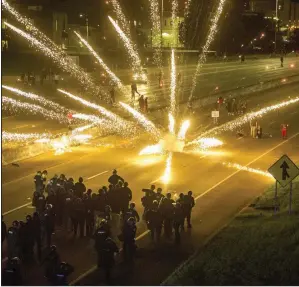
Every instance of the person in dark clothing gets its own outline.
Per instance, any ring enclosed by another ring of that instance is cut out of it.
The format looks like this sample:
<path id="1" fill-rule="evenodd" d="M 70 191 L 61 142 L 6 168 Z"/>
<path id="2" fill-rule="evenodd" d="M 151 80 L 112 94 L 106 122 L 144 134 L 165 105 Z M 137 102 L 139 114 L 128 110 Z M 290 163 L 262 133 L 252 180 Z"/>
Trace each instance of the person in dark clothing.
<path id="1" fill-rule="evenodd" d="M 55 227 L 55 218 L 56 214 L 55 213 L 52 205 L 47 203 L 45 212 L 43 213 L 43 217 L 42 221 L 44 226 L 47 247 L 49 247 L 51 246 L 52 238 L 52 234 L 54 233 Z"/>
<path id="2" fill-rule="evenodd" d="M 88 189 L 86 194 L 84 198 L 85 211 L 86 227 L 86 236 L 90 236 L 93 234 L 94 224 L 95 224 L 94 220 L 95 216 L 94 212 L 94 208 L 91 197 L 92 191 L 91 189 Z"/>
<path id="3" fill-rule="evenodd" d="M 117 170 L 113 170 L 113 174 L 109 177 L 108 182 L 114 186 L 116 186 L 118 183 L 120 181 L 124 183 L 124 179 L 117 174 Z"/>
<path id="4" fill-rule="evenodd" d="M 155 195 L 155 200 L 157 200 L 160 205 L 161 200 L 165 197 L 162 193 L 162 189 L 160 187 L 159 189 L 158 187 L 157 192 Z"/>
<path id="5" fill-rule="evenodd" d="M 73 178 L 69 178 L 66 183 L 65 189 L 67 190 L 65 191 L 70 191 L 70 190 L 74 191 L 75 187 L 74 186 L 74 182 Z"/>
<path id="6" fill-rule="evenodd" d="M 182 227 L 184 219 L 184 215 L 182 207 L 180 203 L 178 201 L 175 205 L 174 211 L 173 224 L 174 229 L 175 233 L 175 243 L 178 244 L 180 243 L 180 227 Z"/>
<path id="7" fill-rule="evenodd" d="M 83 202 L 81 198 L 77 198 L 74 203 L 73 206 L 71 214 L 71 218 L 73 226 L 74 234 L 75 238 L 77 235 L 78 225 L 80 229 L 80 237 L 83 237 L 84 235 L 85 216 L 85 207 Z"/>
<path id="8" fill-rule="evenodd" d="M 74 197 L 73 192 L 72 190 L 67 190 L 66 193 L 64 205 L 63 220 L 63 225 L 65 229 L 65 230 L 69 231 L 71 227 L 70 220 L 72 207 L 73 205 L 73 201 Z"/>
<path id="9" fill-rule="evenodd" d="M 145 96 L 141 95 L 138 100 L 140 112 L 142 113 L 144 110 L 144 103 L 145 105 L 144 101 L 144 97 Z"/>
<path id="10" fill-rule="evenodd" d="M 144 211 L 143 216 L 145 216 L 146 212 L 150 209 L 151 209 L 154 199 L 155 201 L 155 196 L 153 192 L 151 191 L 146 191 L 145 196 L 144 195 L 141 199 L 142 204 L 144 208 Z"/>
<path id="11" fill-rule="evenodd" d="M 164 221 L 164 233 L 167 238 L 170 238 L 172 234 L 172 227 L 174 212 L 174 201 L 175 200 L 171 199 L 171 194 L 169 193 L 167 193 L 166 197 L 162 199 L 162 201 L 159 207 L 160 210 Z"/>
<path id="12" fill-rule="evenodd" d="M 41 251 L 42 247 L 41 236 L 42 229 L 41 231 L 41 221 L 38 213 L 36 211 L 33 215 L 32 223 L 33 235 L 34 244 L 36 244 L 37 258 L 39 263 L 40 261 L 41 263 L 41 255 L 42 255 Z"/>
<path id="13" fill-rule="evenodd" d="M 115 90 L 113 86 L 112 89 L 110 91 L 110 103 L 111 105 L 115 104 Z"/>
<path id="14" fill-rule="evenodd" d="M 99 189 L 97 198 L 96 209 L 98 211 L 103 212 L 106 205 L 107 205 L 108 201 L 108 196 L 107 192 L 104 191 L 106 190 L 100 189 Z"/>
<path id="15" fill-rule="evenodd" d="M 282 68 L 283 66 L 284 58 L 282 54 L 280 58 L 281 66 Z"/>
<path id="16" fill-rule="evenodd" d="M 192 191 L 188 191 L 188 193 L 184 198 L 185 213 L 187 221 L 187 225 L 189 229 L 190 228 L 192 227 L 191 222 L 191 215 L 192 209 L 195 205 L 195 201 L 193 196 L 192 195 Z"/>
<path id="17" fill-rule="evenodd" d="M 135 208 L 135 203 L 134 202 L 130 203 L 128 210 L 124 213 L 123 218 L 124 223 L 126 221 L 130 218 L 134 218 L 137 223 L 138 221 L 139 223 L 140 219 L 139 215 Z"/>
<path id="18" fill-rule="evenodd" d="M 3 244 L 3 243 L 7 237 L 7 227 L 3 219 L 3 214 L 2 216 L 2 223 L 1 234 L 2 246 Z"/>
<path id="19" fill-rule="evenodd" d="M 42 175 L 41 171 L 38 171 L 36 175 L 34 176 L 35 190 L 35 191 L 40 192 L 41 192 L 41 191 L 43 188 L 43 182 Z"/>
<path id="20" fill-rule="evenodd" d="M 19 255 L 19 222 L 17 221 L 13 221 L 12 226 L 8 228 L 7 237 L 7 244 L 8 258 L 9 260 L 15 257 L 18 257 Z"/>
<path id="21" fill-rule="evenodd" d="M 46 205 L 51 205 L 51 209 L 52 207 L 54 211 L 56 209 L 57 197 L 56 197 L 54 192 L 52 191 L 51 190 L 48 194 L 48 195 L 46 199 Z"/>
<path id="22" fill-rule="evenodd" d="M 19 247 L 19 256 L 22 261 L 26 262 L 27 260 L 26 252 L 27 244 L 27 238 L 28 234 L 26 232 L 26 227 L 25 222 L 21 220 L 22 221 L 19 221 L 18 237 L 19 241 L 18 243 Z"/>
<path id="23" fill-rule="evenodd" d="M 53 245 L 50 247 L 50 251 L 49 253 L 45 258 L 42 263 L 42 265 L 45 265 L 44 273 L 45 271 L 45 277 L 50 281 L 52 281 L 54 277 L 61 262 L 59 254 L 58 255 L 57 249 L 55 245 Z"/>
<path id="24" fill-rule="evenodd" d="M 135 238 L 137 229 L 136 225 L 136 221 L 134 217 L 131 217 L 124 222 L 123 231 L 123 244 L 124 260 L 131 263 L 133 262 L 136 249 Z"/>
<path id="25" fill-rule="evenodd" d="M 74 195 L 80 198 L 83 198 L 83 195 L 86 191 L 86 187 L 83 183 L 83 178 L 81 177 L 79 177 L 79 181 L 75 184 L 74 189 Z"/>
<path id="26" fill-rule="evenodd" d="M 157 241 L 161 240 L 160 239 L 162 228 L 163 222 L 163 218 L 161 213 L 159 209 L 158 208 L 158 202 L 155 200 L 154 200 L 151 208 L 147 211 L 145 215 L 145 219 L 147 223 L 147 226 L 151 233 L 151 237 L 154 242 L 156 236 Z"/>
<path id="27" fill-rule="evenodd" d="M 125 182 L 123 188 L 122 186 L 119 190 L 119 201 L 121 205 L 121 209 L 122 213 L 125 213 L 128 208 L 129 202 L 131 201 L 132 197 L 132 192 L 130 188 L 129 189 L 128 184 L 129 183 Z"/>
<path id="28" fill-rule="evenodd" d="M 26 217 L 25 230 L 25 243 L 24 256 L 26 259 L 26 261 L 30 261 L 32 262 L 34 258 L 34 250 L 33 252 L 34 246 L 34 231 L 33 220 L 31 215 L 27 215 Z"/>
<path id="29" fill-rule="evenodd" d="M 18 257 L 14 257 L 14 258 L 8 260 L 8 264 L 7 265 L 3 270 L 2 277 L 3 275 L 1 282 L 3 286 L 20 286 L 24 285 L 21 269 L 21 262 L 19 258 Z"/>

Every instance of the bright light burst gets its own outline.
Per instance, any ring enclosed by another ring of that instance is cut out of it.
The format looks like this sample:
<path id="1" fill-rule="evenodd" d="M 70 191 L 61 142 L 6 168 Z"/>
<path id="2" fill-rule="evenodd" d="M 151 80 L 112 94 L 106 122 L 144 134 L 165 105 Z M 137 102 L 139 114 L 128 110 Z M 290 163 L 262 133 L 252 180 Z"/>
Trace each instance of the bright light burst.
<path id="1" fill-rule="evenodd" d="M 14 26 L 6 22 L 4 22 L 7 26 L 19 35 L 26 39 L 33 46 L 38 50 L 48 57 L 52 59 L 54 63 L 58 65 L 62 70 L 69 73 L 81 83 L 81 84 L 90 89 L 97 94 L 100 92 L 108 98 L 107 94 L 99 89 L 92 81 L 86 73 L 79 69 L 77 65 L 66 57 L 62 57 L 60 53 L 58 53 L 55 49 L 51 49 L 47 44 L 45 44 L 38 40 L 33 36 Z"/>
<path id="2" fill-rule="evenodd" d="M 270 112 L 287 106 L 295 103 L 299 102 L 299 97 L 296 97 L 296 98 L 286 101 L 270 106 L 260 109 L 259 111 L 253 112 L 248 113 L 227 123 L 223 124 L 205 132 L 198 138 L 200 138 L 212 135 L 215 135 L 225 131 L 232 130 L 233 130 L 247 123 L 256 118 L 257 118 L 261 117 Z"/>
<path id="3" fill-rule="evenodd" d="M 2 105 L 4 104 L 6 108 L 15 112 L 18 110 L 21 111 L 27 111 L 35 115 L 39 114 L 45 117 L 46 118 L 59 121 L 61 123 L 68 123 L 66 116 L 44 108 L 38 105 L 33 104 L 25 102 L 22 102 L 8 97 L 2 96 Z"/>
<path id="4" fill-rule="evenodd" d="M 196 87 L 197 81 L 197 77 L 198 77 L 203 64 L 205 63 L 206 59 L 206 55 L 215 36 L 217 32 L 217 28 L 218 22 L 223 10 L 226 0 L 219 0 L 219 4 L 214 16 L 212 19 L 212 23 L 209 30 L 205 45 L 203 46 L 202 51 L 199 57 L 197 66 L 193 77 L 191 91 L 189 99 L 189 101 L 191 101 Z"/>
<path id="5" fill-rule="evenodd" d="M 269 178 L 273 179 L 273 177 L 269 172 L 263 171 L 259 169 L 256 169 L 245 166 L 239 165 L 241 164 L 227 162 L 223 162 L 222 164 L 228 167 L 234 168 L 240 170 L 249 172 L 265 176 L 265 177 L 269 177 Z"/>
<path id="6" fill-rule="evenodd" d="M 170 182 L 171 178 L 171 173 L 172 161 L 173 153 L 171 152 L 169 152 L 168 155 L 166 162 L 166 165 L 164 173 L 162 177 L 161 176 L 161 180 L 164 184 L 168 184 Z"/>
<path id="7" fill-rule="evenodd" d="M 123 12 L 118 0 L 110 0 L 111 4 L 112 2 L 114 12 L 116 13 L 117 20 L 119 21 L 120 25 L 121 28 L 127 37 L 130 38 L 130 26 Z"/>
<path id="8" fill-rule="evenodd" d="M 190 125 L 190 121 L 189 120 L 185 120 L 182 124 L 178 134 L 178 139 L 181 140 L 185 140 L 186 134 L 187 131 Z"/>
<path id="9" fill-rule="evenodd" d="M 43 106 L 47 106 L 57 111 L 64 113 L 71 112 L 62 106 L 41 96 L 31 93 L 22 91 L 22 90 L 4 85 L 1 87 L 12 92 L 20 96 L 22 96 L 38 102 L 42 104 Z"/>
<path id="10" fill-rule="evenodd" d="M 4 131 L 2 133 L 2 141 L 7 142 L 26 142 L 35 140 L 51 136 L 51 134 L 43 133 L 12 133 Z"/>
<path id="11" fill-rule="evenodd" d="M 55 155 L 60 155 L 66 152 L 71 152 L 70 145 L 70 141 L 68 137 L 64 135 L 60 139 L 56 139 L 50 142 L 50 143 L 52 147 L 55 151 Z"/>
<path id="12" fill-rule="evenodd" d="M 120 80 L 109 68 L 95 51 L 92 47 L 78 32 L 74 31 L 74 32 L 76 35 L 80 40 L 87 48 L 89 51 L 96 59 L 101 66 L 107 73 L 115 84 L 116 84 L 119 89 L 123 89 L 124 88 Z"/>
<path id="13" fill-rule="evenodd" d="M 141 67 L 142 67 L 140 58 L 136 49 L 136 48 L 132 42 L 125 34 L 120 28 L 114 20 L 109 16 L 108 17 L 109 19 L 112 24 L 116 30 L 119 36 L 123 41 L 126 48 L 132 64 L 133 71 L 139 73 L 143 72 Z"/>
<path id="14" fill-rule="evenodd" d="M 171 134 L 175 134 L 175 119 L 171 113 L 169 113 L 169 131 Z"/>
<path id="15" fill-rule="evenodd" d="M 163 149 L 161 145 L 158 143 L 159 144 L 151 145 L 150 145 L 146 147 L 138 153 L 140 154 L 138 155 L 148 155 L 161 154 L 163 153 Z"/>
<path id="16" fill-rule="evenodd" d="M 153 135 L 153 136 L 155 139 L 159 139 L 161 137 L 161 133 L 160 132 L 156 127 L 153 122 L 152 122 L 139 112 L 127 104 L 123 103 L 124 102 L 119 102 L 120 105 L 126 110 L 131 113 L 136 120 L 144 127 L 146 131 Z"/>
<path id="17" fill-rule="evenodd" d="M 223 144 L 224 143 L 220 140 L 215 138 L 200 138 L 196 140 L 188 143 L 185 145 L 188 146 L 196 144 L 202 149 L 207 149 L 215 147 L 222 146 Z"/>

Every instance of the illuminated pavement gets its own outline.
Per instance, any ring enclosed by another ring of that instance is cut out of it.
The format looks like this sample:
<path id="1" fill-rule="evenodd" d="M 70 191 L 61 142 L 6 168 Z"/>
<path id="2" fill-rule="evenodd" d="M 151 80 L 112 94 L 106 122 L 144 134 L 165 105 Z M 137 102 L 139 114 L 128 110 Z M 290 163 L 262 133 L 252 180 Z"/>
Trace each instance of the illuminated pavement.
<path id="1" fill-rule="evenodd" d="M 299 145 L 298 125 L 299 117 L 298 103 L 278 112 L 270 113 L 261 120 L 264 132 L 271 133 L 273 137 L 260 140 L 252 139 L 248 137 L 239 139 L 232 133 L 227 133 L 219 137 L 226 143 L 221 149 L 215 150 L 215 154 L 201 154 L 193 155 L 174 154 L 171 183 L 166 187 L 157 181 L 156 185 L 162 187 L 166 191 L 186 192 L 193 189 L 194 196 L 199 198 L 193 213 L 193 228 L 191 232 L 183 234 L 181 249 L 175 251 L 172 243 L 164 243 L 159 247 L 151 246 L 143 224 L 138 229 L 138 234 L 142 236 L 137 243 L 140 249 L 134 274 L 122 267 L 117 268 L 115 284 L 120 285 L 158 284 L 185 258 L 209 236 L 225 223 L 236 213 L 273 181 L 267 177 L 242 171 L 238 172 L 234 169 L 223 166 L 221 162 L 235 162 L 241 165 L 266 170 L 277 159 L 286 152 L 294 161 L 299 161 L 298 149 Z M 2 192 L 3 212 L 8 213 L 4 218 L 8 225 L 15 219 L 23 219 L 26 213 L 34 211 L 30 208 L 30 200 L 33 190 L 33 177 L 36 171 L 47 169 L 50 175 L 64 173 L 67 177 L 72 176 L 76 181 L 79 176 L 84 176 L 87 187 L 95 191 L 105 184 L 112 169 L 116 168 L 123 177 L 128 181 L 133 192 L 133 198 L 137 205 L 137 210 L 141 213 L 142 209 L 140 199 L 143 195 L 141 189 L 148 186 L 162 175 L 165 167 L 162 158 L 152 156 L 143 158 L 136 156 L 143 144 L 138 142 L 135 147 L 130 147 L 126 149 L 106 147 L 83 146 L 61 156 L 55 156 L 51 153 L 46 154 L 21 162 L 19 168 L 12 166 L 5 166 L 2 171 Z M 69 279 L 73 280 L 94 266 L 95 260 L 92 240 L 84 239 L 73 240 L 71 235 L 65 235 L 63 231 L 57 231 L 54 240 L 61 252 L 61 257 L 75 266 L 75 271 Z M 255 104 L 267 105 L 285 99 L 289 96 L 298 96 L 299 85 L 289 85 L 280 90 L 272 91 L 264 94 L 263 98 L 255 98 Z M 280 137 L 279 127 L 282 121 L 290 123 L 290 140 L 283 143 Z M 86 285 L 91 284 L 98 285 L 103 284 L 101 275 L 96 272 L 89 275 L 80 283 Z M 113 142 L 119 144 L 125 143 L 114 137 L 100 140 L 105 143 Z M 249 125 L 244 128 L 248 134 Z M 148 144 L 143 136 L 144 145 Z M 27 207 L 20 207 L 27 204 Z"/>

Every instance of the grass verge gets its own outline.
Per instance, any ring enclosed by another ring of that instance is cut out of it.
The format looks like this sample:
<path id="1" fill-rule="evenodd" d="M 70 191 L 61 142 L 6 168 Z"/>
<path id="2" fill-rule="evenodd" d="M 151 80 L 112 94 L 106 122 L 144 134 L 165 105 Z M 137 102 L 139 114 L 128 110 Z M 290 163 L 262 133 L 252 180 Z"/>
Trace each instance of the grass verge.
<path id="1" fill-rule="evenodd" d="M 272 186 L 261 196 L 253 201 L 253 203 L 233 220 L 230 224 L 219 233 L 206 245 L 182 268 L 170 276 L 164 284 L 167 285 L 180 285 L 184 286 L 197 285 L 289 285 L 298 285 L 299 277 L 299 177 L 293 184 L 293 210 L 290 216 L 288 212 L 289 206 L 289 188 L 279 188 L 278 194 L 279 210 L 277 214 L 274 214 L 274 186 Z"/>

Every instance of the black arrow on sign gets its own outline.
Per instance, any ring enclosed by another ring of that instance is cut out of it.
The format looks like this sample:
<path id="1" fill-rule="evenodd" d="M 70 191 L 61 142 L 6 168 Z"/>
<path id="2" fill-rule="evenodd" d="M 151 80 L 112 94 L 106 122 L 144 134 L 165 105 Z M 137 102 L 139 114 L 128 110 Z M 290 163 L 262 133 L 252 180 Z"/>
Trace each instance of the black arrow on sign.
<path id="1" fill-rule="evenodd" d="M 287 163 L 286 162 L 285 160 L 280 167 L 282 170 L 282 180 L 285 180 L 290 177 L 288 173 L 287 169 L 289 169 L 289 167 Z"/>

